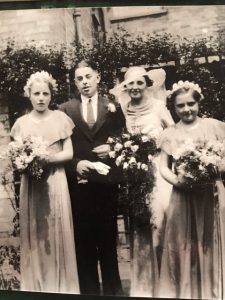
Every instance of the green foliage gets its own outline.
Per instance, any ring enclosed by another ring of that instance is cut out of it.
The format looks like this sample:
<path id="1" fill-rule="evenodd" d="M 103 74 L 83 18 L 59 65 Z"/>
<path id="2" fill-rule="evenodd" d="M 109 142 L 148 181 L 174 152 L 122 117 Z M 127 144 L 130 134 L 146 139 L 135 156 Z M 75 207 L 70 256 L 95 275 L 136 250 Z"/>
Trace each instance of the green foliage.
<path id="1" fill-rule="evenodd" d="M 0 93 L 7 95 L 8 99 L 11 104 L 13 113 L 18 110 L 23 106 L 22 102 L 23 88 L 28 77 L 33 73 L 37 71 L 44 70 L 50 72 L 57 81 L 59 85 L 59 91 L 54 97 L 54 103 L 61 103 L 67 101 L 70 96 L 68 92 L 73 91 L 74 87 L 71 75 L 69 83 L 67 79 L 68 74 L 72 75 L 72 67 L 79 61 L 83 59 L 88 59 L 95 63 L 97 68 L 101 74 L 101 83 L 100 88 L 103 94 L 108 94 L 108 90 L 112 88 L 118 80 L 123 80 L 123 72 L 120 70 L 133 65 L 144 65 L 151 69 L 151 66 L 157 67 L 173 60 L 176 64 L 171 76 L 169 73 L 166 83 L 167 88 L 171 88 L 171 84 L 180 79 L 193 81 L 199 84 L 203 91 L 205 98 L 202 102 L 201 112 L 205 115 L 225 120 L 225 109 L 222 110 L 225 101 L 224 70 L 224 60 L 218 62 L 216 68 L 212 68 L 212 64 L 208 63 L 202 64 L 197 63 L 195 58 L 207 58 L 208 56 L 217 55 L 221 56 L 225 54 L 225 47 L 219 39 L 205 38 L 192 40 L 166 34 L 160 35 L 147 35 L 139 36 L 134 38 L 124 30 L 120 30 L 104 41 L 97 39 L 93 45 L 75 43 L 68 46 L 63 45 L 59 46 L 40 46 L 24 44 L 25 45 L 17 45 L 14 41 L 9 41 L 5 49 L 0 50 Z M 169 67 L 165 67 L 166 71 Z"/>
<path id="2" fill-rule="evenodd" d="M 3 290 L 19 290 L 20 286 L 20 251 L 18 246 L 14 246 L 10 245 L 8 246 L 4 245 L 0 246 L 0 289 Z"/>

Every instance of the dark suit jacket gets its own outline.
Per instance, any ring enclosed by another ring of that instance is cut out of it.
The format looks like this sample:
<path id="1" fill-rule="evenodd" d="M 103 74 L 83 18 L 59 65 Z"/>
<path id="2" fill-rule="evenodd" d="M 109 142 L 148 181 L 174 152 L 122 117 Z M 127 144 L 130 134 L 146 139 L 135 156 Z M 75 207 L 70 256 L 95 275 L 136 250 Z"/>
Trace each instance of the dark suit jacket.
<path id="1" fill-rule="evenodd" d="M 81 98 L 77 99 L 73 99 L 61 105 L 59 109 L 66 113 L 74 122 L 75 126 L 72 136 L 72 140 L 74 152 L 74 156 L 73 161 L 67 164 L 66 170 L 68 175 L 76 177 L 76 167 L 77 163 L 81 160 L 100 161 L 96 154 L 92 152 L 93 148 L 100 145 L 105 144 L 109 136 L 113 136 L 121 133 L 122 130 L 125 126 L 125 119 L 121 109 L 120 105 L 116 104 L 116 112 L 110 112 L 108 109 L 108 105 L 110 102 L 108 98 L 98 95 L 98 111 L 96 123 L 92 129 L 89 128 L 82 115 L 82 107 Z M 115 171 L 115 167 L 109 160 L 105 160 L 101 161 L 107 164 L 111 164 L 112 168 L 108 176 L 99 175 L 97 172 L 92 172 L 90 175 L 89 181 L 105 182 L 109 182 L 116 181 L 118 177 L 117 176 Z"/>

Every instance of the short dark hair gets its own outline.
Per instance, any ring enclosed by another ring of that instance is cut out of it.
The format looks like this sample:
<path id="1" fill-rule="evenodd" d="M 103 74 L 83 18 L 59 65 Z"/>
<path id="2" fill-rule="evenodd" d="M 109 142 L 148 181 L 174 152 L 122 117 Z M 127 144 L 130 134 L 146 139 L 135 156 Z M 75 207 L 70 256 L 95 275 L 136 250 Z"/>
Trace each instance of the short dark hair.
<path id="1" fill-rule="evenodd" d="M 74 71 L 75 73 L 76 69 L 85 67 L 89 67 L 93 69 L 94 71 L 99 72 L 97 67 L 96 63 L 93 62 L 89 60 L 80 60 L 82 61 L 78 61 L 74 67 Z"/>
<path id="2" fill-rule="evenodd" d="M 153 85 L 153 81 L 146 75 L 142 76 L 145 78 L 146 84 L 148 87 L 152 86 Z"/>

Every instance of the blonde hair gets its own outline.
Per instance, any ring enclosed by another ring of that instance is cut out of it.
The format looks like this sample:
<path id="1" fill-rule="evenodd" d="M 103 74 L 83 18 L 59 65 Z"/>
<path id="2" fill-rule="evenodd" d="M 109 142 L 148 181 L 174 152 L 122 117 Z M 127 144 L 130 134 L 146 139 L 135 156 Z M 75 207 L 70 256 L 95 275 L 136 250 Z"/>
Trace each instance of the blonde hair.
<path id="1" fill-rule="evenodd" d="M 33 83 L 36 82 L 42 82 L 47 83 L 51 91 L 52 92 L 56 92 L 58 84 L 57 84 L 55 79 L 52 76 L 52 75 L 45 71 L 40 71 L 42 72 L 37 72 L 31 75 L 28 79 L 24 88 L 24 96 L 29 98 L 30 94 L 30 90 Z"/>

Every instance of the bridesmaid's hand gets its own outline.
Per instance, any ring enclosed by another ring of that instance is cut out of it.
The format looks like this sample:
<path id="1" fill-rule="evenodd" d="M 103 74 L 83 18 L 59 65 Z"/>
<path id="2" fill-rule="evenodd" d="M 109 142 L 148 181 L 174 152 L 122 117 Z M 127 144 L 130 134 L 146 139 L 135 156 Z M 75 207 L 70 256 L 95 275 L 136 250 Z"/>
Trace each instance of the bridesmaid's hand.
<path id="1" fill-rule="evenodd" d="M 81 177 L 86 175 L 91 171 L 89 170 L 94 170 L 95 168 L 91 162 L 87 160 L 82 160 L 78 162 L 76 172 L 77 170 L 78 175 L 82 176 Z"/>
<path id="2" fill-rule="evenodd" d="M 177 176 L 177 182 L 174 184 L 176 188 L 183 190 L 191 190 L 193 186 L 193 185 L 188 184 L 184 178 L 178 178 Z"/>
<path id="3" fill-rule="evenodd" d="M 190 190 L 191 189 L 190 184 L 189 186 L 186 182 L 182 182 L 178 181 L 175 185 L 176 188 L 183 190 Z"/>
<path id="4" fill-rule="evenodd" d="M 208 190 L 209 184 L 205 184 L 191 183 L 193 184 L 188 183 L 184 180 L 179 180 L 181 181 L 178 181 L 175 185 L 177 188 L 185 191 L 189 191 L 202 192 L 206 192 L 204 191 Z"/>

